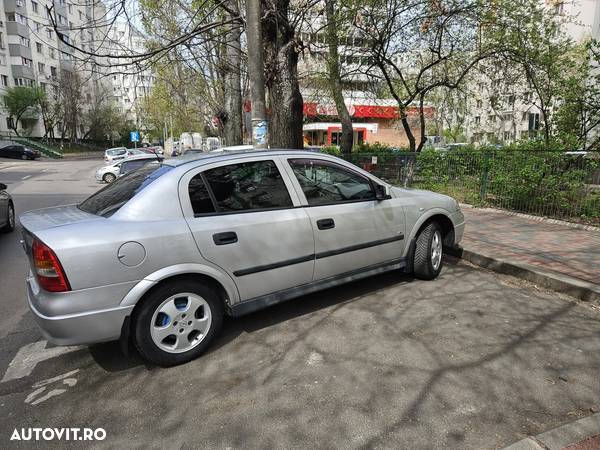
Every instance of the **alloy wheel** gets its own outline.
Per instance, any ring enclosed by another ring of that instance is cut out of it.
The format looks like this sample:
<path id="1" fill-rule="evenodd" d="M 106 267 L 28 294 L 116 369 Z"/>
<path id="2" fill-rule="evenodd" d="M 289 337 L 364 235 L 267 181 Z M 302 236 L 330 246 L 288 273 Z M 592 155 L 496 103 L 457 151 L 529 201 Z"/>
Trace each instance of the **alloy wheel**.
<path id="1" fill-rule="evenodd" d="M 441 237 L 440 232 L 436 230 L 433 235 L 432 239 L 431 248 L 431 261 L 434 271 L 437 271 L 440 265 L 442 257 L 442 241 Z"/>
<path id="2" fill-rule="evenodd" d="M 171 353 L 182 353 L 190 350 L 202 342 L 210 329 L 212 321 L 212 315 L 210 307 L 206 300 L 196 294 L 190 293 L 182 293 L 171 296 L 161 303 L 154 313 L 150 325 L 150 333 L 154 344 L 162 350 Z"/>

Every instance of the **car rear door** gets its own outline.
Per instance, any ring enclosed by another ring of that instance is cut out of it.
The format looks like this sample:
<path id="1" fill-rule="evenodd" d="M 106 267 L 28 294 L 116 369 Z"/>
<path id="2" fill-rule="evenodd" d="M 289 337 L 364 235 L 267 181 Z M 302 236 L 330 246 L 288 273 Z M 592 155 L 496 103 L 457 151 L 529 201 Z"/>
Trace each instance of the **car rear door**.
<path id="1" fill-rule="evenodd" d="M 315 235 L 315 270 L 314 279 L 319 280 L 338 275 L 375 268 L 380 265 L 403 263 L 405 220 L 403 207 L 392 199 L 376 200 L 375 195 L 375 185 L 369 178 L 347 166 L 323 159 L 289 158 L 289 173 L 294 176 L 297 189 L 304 197 L 302 201 L 312 224 Z"/>
<path id="2" fill-rule="evenodd" d="M 247 157 L 209 165 L 204 169 L 192 170 L 181 179 L 179 191 L 183 210 L 200 252 L 203 257 L 228 273 L 237 285 L 241 300 L 247 300 L 307 283 L 312 280 L 314 265 L 314 242 L 311 224 L 289 179 L 281 169 L 281 161 L 272 157 L 254 157 L 250 161 Z"/>

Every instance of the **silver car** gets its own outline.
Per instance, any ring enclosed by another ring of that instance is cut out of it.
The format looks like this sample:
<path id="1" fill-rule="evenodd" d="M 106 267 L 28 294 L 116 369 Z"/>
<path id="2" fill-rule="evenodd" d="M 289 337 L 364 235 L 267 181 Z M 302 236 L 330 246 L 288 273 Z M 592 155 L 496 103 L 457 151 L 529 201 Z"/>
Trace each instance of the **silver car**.
<path id="1" fill-rule="evenodd" d="M 85 344 L 111 340 L 132 341 L 144 359 L 165 366 L 187 362 L 204 352 L 221 328 L 224 313 L 237 317 L 292 298 L 386 271 L 403 269 L 422 279 L 434 279 L 441 271 L 443 246 L 453 246 L 462 238 L 465 220 L 455 199 L 431 192 L 397 188 L 336 157 L 307 151 L 261 151 L 206 153 L 196 158 L 151 163 L 113 182 L 80 204 L 28 212 L 19 217 L 24 228 L 24 245 L 32 267 L 27 281 L 28 303 L 46 339 L 58 345 Z"/>

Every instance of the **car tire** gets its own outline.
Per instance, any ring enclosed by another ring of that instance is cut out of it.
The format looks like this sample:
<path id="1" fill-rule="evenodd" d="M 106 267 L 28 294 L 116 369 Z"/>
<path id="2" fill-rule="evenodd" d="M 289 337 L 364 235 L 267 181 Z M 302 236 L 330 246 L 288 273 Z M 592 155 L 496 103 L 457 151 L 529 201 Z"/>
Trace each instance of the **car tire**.
<path id="1" fill-rule="evenodd" d="M 110 173 L 106 173 L 102 178 L 104 182 L 109 183 L 109 184 L 115 181 L 116 180 L 116 176 L 114 174 Z"/>
<path id="2" fill-rule="evenodd" d="M 136 308 L 132 317 L 133 329 L 132 335 L 135 346 L 143 358 L 157 365 L 166 367 L 186 363 L 200 356 L 208 347 L 221 330 L 224 310 L 222 301 L 213 289 L 196 280 L 190 279 L 184 279 L 174 282 L 167 282 L 149 293 Z"/>
<path id="3" fill-rule="evenodd" d="M 440 226 L 435 222 L 430 222 L 420 230 L 417 236 L 414 254 L 413 267 L 414 277 L 425 280 L 431 280 L 436 278 L 441 271 L 443 264 L 443 238 Z"/>
<path id="4" fill-rule="evenodd" d="M 24 153 L 21 157 L 22 160 L 27 160 L 29 159 L 27 155 L 25 154 Z"/>
<path id="5" fill-rule="evenodd" d="M 6 225 L 0 230 L 5 233 L 6 233 L 14 231 L 15 227 L 15 215 L 14 206 L 12 202 L 9 202 L 8 205 L 7 215 L 8 221 Z"/>

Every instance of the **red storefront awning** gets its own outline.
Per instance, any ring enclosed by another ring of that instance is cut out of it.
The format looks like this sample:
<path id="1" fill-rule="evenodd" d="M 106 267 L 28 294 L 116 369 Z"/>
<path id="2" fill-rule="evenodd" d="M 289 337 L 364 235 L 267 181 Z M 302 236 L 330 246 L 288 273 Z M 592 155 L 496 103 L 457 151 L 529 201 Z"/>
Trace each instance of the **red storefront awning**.
<path id="1" fill-rule="evenodd" d="M 352 105 L 348 108 L 351 116 L 355 118 L 392 119 L 398 119 L 399 115 L 398 108 L 394 106 L 364 105 Z M 318 116 L 337 117 L 337 111 L 334 105 L 320 105 L 314 102 L 305 102 L 303 112 L 306 117 L 314 117 Z M 407 113 L 409 117 L 416 117 L 419 113 L 418 107 L 407 107 Z M 434 107 L 429 106 L 424 108 L 424 112 L 427 117 L 432 117 L 434 112 Z"/>

